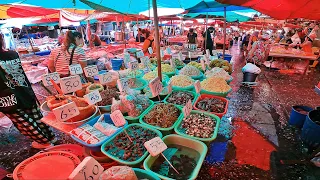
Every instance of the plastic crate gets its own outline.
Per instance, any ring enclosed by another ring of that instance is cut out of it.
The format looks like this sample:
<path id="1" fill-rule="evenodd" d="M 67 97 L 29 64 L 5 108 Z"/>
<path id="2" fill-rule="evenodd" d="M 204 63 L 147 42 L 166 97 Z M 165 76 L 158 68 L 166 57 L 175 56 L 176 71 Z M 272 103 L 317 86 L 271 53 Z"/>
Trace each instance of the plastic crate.
<path id="1" fill-rule="evenodd" d="M 209 94 L 222 97 L 226 97 L 232 90 L 232 88 L 229 88 L 231 89 L 226 92 L 220 93 L 222 92 L 213 92 L 202 89 L 201 88 L 200 94 Z"/>
<path id="2" fill-rule="evenodd" d="M 179 118 L 178 123 L 174 130 L 177 134 L 187 138 L 197 140 L 206 142 L 210 142 L 214 140 L 217 136 L 220 123 L 220 118 L 217 116 L 216 115 L 201 111 L 192 110 L 191 113 L 192 114 L 204 114 L 211 117 L 214 120 L 212 121 L 216 121 L 216 124 L 215 129 L 211 137 L 209 138 L 203 138 L 192 136 L 189 135 L 185 133 L 186 131 L 182 126 L 181 128 L 184 117 L 183 113 Z"/>
<path id="3" fill-rule="evenodd" d="M 198 96 L 193 106 L 194 109 L 196 110 L 205 112 L 217 115 L 220 119 L 221 118 L 227 113 L 228 109 L 228 103 L 229 103 L 227 99 L 222 97 L 206 94 L 200 94 L 202 95 Z M 200 109 L 196 107 L 196 104 L 201 100 L 206 98 L 215 99 L 219 99 L 225 102 L 226 102 L 225 109 L 223 113 L 218 113 L 206 111 Z"/>
<path id="4" fill-rule="evenodd" d="M 76 136 L 72 135 L 71 134 L 72 139 L 73 139 L 77 142 L 81 144 L 89 149 L 93 151 L 100 151 L 100 148 L 103 143 L 107 141 L 118 133 L 125 127 L 128 125 L 127 120 L 124 126 L 119 128 L 114 134 L 110 136 L 96 144 L 88 144 L 77 138 Z M 81 126 L 79 127 L 81 127 L 87 124 L 91 126 L 93 126 L 98 120 L 100 116 L 99 116 L 95 118 L 86 123 Z M 110 117 L 110 114 L 104 114 L 104 121 L 106 122 L 114 125 L 114 124 Z"/>
<path id="5" fill-rule="evenodd" d="M 128 116 L 124 116 L 124 117 L 128 122 L 128 123 L 132 124 L 130 123 L 138 123 L 141 116 L 142 116 L 143 112 L 147 111 L 148 109 L 154 105 L 154 102 L 150 100 L 149 99 L 150 105 L 150 106 L 143 111 L 140 115 L 136 117 Z"/>
<path id="6" fill-rule="evenodd" d="M 170 103 L 168 102 L 167 101 L 167 100 L 171 95 L 173 92 L 186 92 L 190 93 L 194 96 L 192 100 L 191 101 L 193 106 L 195 102 L 196 101 L 198 96 L 195 92 L 191 91 L 181 90 L 173 90 L 172 93 L 168 94 L 164 100 L 165 103 Z M 174 104 L 177 105 L 179 107 L 184 107 L 184 105 Z"/>

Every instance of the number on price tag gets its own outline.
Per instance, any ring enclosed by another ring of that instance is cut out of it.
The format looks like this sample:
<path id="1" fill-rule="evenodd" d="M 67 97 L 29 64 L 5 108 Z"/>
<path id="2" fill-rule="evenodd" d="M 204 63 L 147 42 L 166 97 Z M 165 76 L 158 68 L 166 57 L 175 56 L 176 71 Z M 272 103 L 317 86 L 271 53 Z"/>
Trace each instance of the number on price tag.
<path id="1" fill-rule="evenodd" d="M 66 94 L 74 92 L 78 90 L 82 89 L 82 85 L 81 81 L 80 76 L 76 75 L 68 77 L 62 78 L 61 77 L 60 83 L 61 89 L 64 94 Z"/>
<path id="2" fill-rule="evenodd" d="M 117 110 L 113 112 L 110 116 L 110 117 L 115 125 L 115 126 L 119 127 L 125 125 L 126 122 L 123 116 L 123 115 L 120 110 Z"/>
<path id="3" fill-rule="evenodd" d="M 170 81 L 167 87 L 168 89 L 168 93 L 169 95 L 172 91 L 172 85 L 171 81 Z"/>
<path id="4" fill-rule="evenodd" d="M 158 77 L 154 78 L 154 79 L 150 81 L 149 86 L 151 90 L 152 94 L 154 97 L 159 95 L 161 93 L 162 89 L 163 89 L 162 84 L 159 77 Z"/>
<path id="5" fill-rule="evenodd" d="M 66 121 L 80 114 L 80 113 L 77 106 L 76 106 L 75 102 L 70 102 L 70 103 L 63 105 L 54 109 L 53 108 L 53 112 L 57 120 L 62 121 Z"/>
<path id="6" fill-rule="evenodd" d="M 151 46 L 150 48 L 149 46 L 148 51 L 150 55 L 153 54 L 153 50 Z"/>
<path id="7" fill-rule="evenodd" d="M 164 56 L 164 52 L 161 48 L 160 53 L 161 58 L 165 57 Z"/>
<path id="8" fill-rule="evenodd" d="M 206 69 L 205 64 L 203 59 L 200 60 L 200 62 L 203 70 L 205 73 Z"/>
<path id="9" fill-rule="evenodd" d="M 167 149 L 167 145 L 162 141 L 160 137 L 156 137 L 144 143 L 145 148 L 146 148 L 151 155 L 152 156 L 156 156 L 163 152 L 163 151 Z"/>
<path id="10" fill-rule="evenodd" d="M 104 85 L 108 83 L 112 82 L 112 76 L 110 72 L 106 72 L 108 73 L 101 74 L 97 77 L 99 77 L 99 80 L 100 84 Z"/>
<path id="11" fill-rule="evenodd" d="M 83 72 L 82 68 L 80 64 L 73 64 L 69 66 L 69 70 L 71 75 L 74 75 L 83 74 Z"/>
<path id="12" fill-rule="evenodd" d="M 170 65 L 173 66 L 171 67 L 175 69 L 175 63 L 174 59 L 171 58 L 170 61 Z"/>
<path id="13" fill-rule="evenodd" d="M 184 105 L 183 112 L 185 117 L 189 116 L 191 112 L 192 108 L 192 104 L 190 98 L 189 100 L 185 106 Z"/>
<path id="14" fill-rule="evenodd" d="M 90 65 L 92 66 L 88 66 L 84 68 L 84 72 L 87 78 L 88 77 L 92 77 L 98 75 L 99 73 L 98 67 L 95 65 Z"/>
<path id="15" fill-rule="evenodd" d="M 148 56 L 144 56 L 146 57 L 142 57 L 141 60 L 142 64 L 146 67 L 150 64 L 150 60 Z"/>
<path id="16" fill-rule="evenodd" d="M 182 52 L 179 52 L 178 55 L 179 60 L 182 61 L 183 61 L 183 59 Z"/>
<path id="17" fill-rule="evenodd" d="M 52 85 L 51 81 L 49 80 L 52 79 L 55 83 L 59 83 L 60 81 L 60 77 L 58 73 L 56 72 L 52 73 L 46 74 L 42 76 L 42 81 L 44 85 L 44 86 L 48 86 Z"/>
<path id="18" fill-rule="evenodd" d="M 81 180 L 79 179 L 88 180 L 98 180 L 101 174 L 103 173 L 104 169 L 100 164 L 98 161 L 97 161 L 92 157 L 88 156 L 76 167 L 70 175 L 68 179 L 71 180 Z"/>
<path id="19" fill-rule="evenodd" d="M 197 80 L 197 82 L 196 80 L 194 84 L 196 92 L 198 94 L 199 94 L 201 90 L 201 85 L 199 80 Z"/>
<path id="20" fill-rule="evenodd" d="M 134 86 L 134 82 L 135 83 L 133 78 L 129 79 L 118 79 L 117 82 L 118 87 L 120 92 L 126 92 L 130 87 Z"/>
<path id="21" fill-rule="evenodd" d="M 166 52 L 167 50 L 167 54 L 170 54 L 168 55 L 172 54 L 171 48 L 169 47 L 167 47 Z"/>
<path id="22" fill-rule="evenodd" d="M 144 53 L 141 51 L 140 51 L 136 52 L 137 59 L 138 58 L 140 58 L 144 56 Z"/>
<path id="23" fill-rule="evenodd" d="M 130 54 L 129 53 L 125 53 L 124 56 L 124 60 L 125 64 L 128 64 L 130 61 Z"/>
<path id="24" fill-rule="evenodd" d="M 98 90 L 94 90 L 96 91 L 93 91 L 85 95 L 84 96 L 85 99 L 90 105 L 95 104 L 103 100 L 102 99 L 102 98 Z"/>
<path id="25" fill-rule="evenodd" d="M 138 69 L 138 61 L 133 61 L 129 63 L 129 67 L 131 70 L 135 70 Z"/>

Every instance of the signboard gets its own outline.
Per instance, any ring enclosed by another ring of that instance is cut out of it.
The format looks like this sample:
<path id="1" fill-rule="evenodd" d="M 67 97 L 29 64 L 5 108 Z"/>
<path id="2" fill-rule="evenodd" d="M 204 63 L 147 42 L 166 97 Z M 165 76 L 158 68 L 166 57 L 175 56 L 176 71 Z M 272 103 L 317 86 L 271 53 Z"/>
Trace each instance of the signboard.
<path id="1" fill-rule="evenodd" d="M 117 110 L 113 112 L 110 116 L 110 117 L 115 125 L 115 126 L 119 127 L 125 125 L 126 122 L 124 117 L 120 110 Z"/>
<path id="2" fill-rule="evenodd" d="M 100 176 L 104 171 L 104 169 L 100 164 L 100 163 L 90 156 L 87 156 L 73 171 L 68 178 L 70 180 L 98 180 Z"/>
<path id="3" fill-rule="evenodd" d="M 84 72 L 86 77 L 92 77 L 98 75 L 99 73 L 98 67 L 95 65 L 90 65 L 92 66 L 88 66 L 84 68 Z"/>
<path id="4" fill-rule="evenodd" d="M 192 104 L 190 98 L 189 100 L 185 106 L 184 105 L 183 112 L 184 116 L 186 117 L 190 115 L 192 108 Z"/>
<path id="5" fill-rule="evenodd" d="M 154 78 L 154 79 L 150 81 L 149 86 L 151 90 L 153 96 L 157 96 L 161 93 L 162 89 L 163 89 L 162 84 L 159 77 L 158 77 Z"/>
<path id="6" fill-rule="evenodd" d="M 194 84 L 196 92 L 198 94 L 199 94 L 201 90 L 201 85 L 199 80 L 197 80 L 197 82 L 196 80 Z"/>
<path id="7" fill-rule="evenodd" d="M 167 149 L 167 145 L 162 141 L 160 137 L 156 137 L 144 143 L 145 148 L 146 148 L 151 155 L 152 156 L 156 156 L 163 152 L 163 151 Z"/>
<path id="8" fill-rule="evenodd" d="M 56 83 L 58 84 L 60 81 L 60 77 L 58 73 L 56 72 L 52 73 L 49 73 L 42 76 L 42 81 L 44 85 L 44 86 L 48 86 L 53 85 L 50 80 L 51 79 Z"/>
<path id="9" fill-rule="evenodd" d="M 85 95 L 84 96 L 85 100 L 87 101 L 89 105 L 92 105 L 97 103 L 103 100 L 102 99 L 102 98 L 99 92 L 99 90 L 94 90 L 96 91 L 93 91 Z"/>
<path id="10" fill-rule="evenodd" d="M 83 74 L 83 72 L 82 68 L 80 64 L 71 64 L 73 65 L 69 65 L 69 70 L 71 75 L 74 75 Z"/>
<path id="11" fill-rule="evenodd" d="M 78 90 L 82 89 L 82 85 L 81 81 L 80 76 L 76 75 L 68 77 L 62 78 L 61 77 L 60 83 L 61 89 L 64 94 L 66 94 L 74 92 Z"/>
<path id="12" fill-rule="evenodd" d="M 70 103 L 63 105 L 52 110 L 57 120 L 62 121 L 66 121 L 80 114 L 80 113 L 77 106 L 76 106 L 75 102 L 70 102 Z"/>
<path id="13" fill-rule="evenodd" d="M 110 72 L 106 72 L 108 73 L 101 74 L 98 76 L 99 80 L 99 83 L 103 85 L 108 83 L 112 82 L 112 76 Z"/>

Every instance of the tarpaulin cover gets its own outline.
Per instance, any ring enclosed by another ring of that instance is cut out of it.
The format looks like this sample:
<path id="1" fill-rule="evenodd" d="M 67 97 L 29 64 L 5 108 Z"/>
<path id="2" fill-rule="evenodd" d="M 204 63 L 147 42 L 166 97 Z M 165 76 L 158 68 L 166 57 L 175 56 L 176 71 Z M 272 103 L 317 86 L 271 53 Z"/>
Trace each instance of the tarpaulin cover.
<path id="1" fill-rule="evenodd" d="M 44 8 L 40 7 L 29 6 L 17 5 L 0 5 L 0 19 L 17 18 L 33 17 L 40 16 L 44 16 L 54 14 L 59 12 L 59 10 L 49 9 Z"/>
<path id="2" fill-rule="evenodd" d="M 245 7 L 230 5 L 222 4 L 213 0 L 203 0 L 194 6 L 190 8 L 186 9 L 189 13 L 195 13 L 212 12 L 219 12 L 224 11 L 224 7 L 226 7 L 226 11 L 229 11 L 244 10 L 249 8 Z"/>
<path id="3" fill-rule="evenodd" d="M 221 3 L 248 7 L 256 10 L 262 13 L 270 16 L 277 19 L 283 19 L 304 18 L 314 20 L 320 20 L 320 1 L 318 0 L 216 0 Z"/>
<path id="4" fill-rule="evenodd" d="M 240 11 L 227 11 L 226 14 L 227 21 L 230 22 L 238 21 L 241 22 L 248 21 L 252 18 L 248 15 L 249 16 L 242 15 L 241 11 L 244 14 L 249 12 L 254 13 L 257 11 L 249 10 L 242 10 Z M 217 12 L 199 13 L 189 13 L 185 15 L 186 17 L 197 18 L 197 17 L 199 18 L 201 14 L 202 19 L 203 17 L 204 19 L 207 13 L 209 17 L 210 16 L 222 17 L 224 16 L 224 12 L 223 11 L 221 12 Z"/>
<path id="5" fill-rule="evenodd" d="M 69 8 L 87 10 L 92 10 L 92 8 L 87 5 L 83 3 L 78 0 L 55 0 L 57 1 L 49 0 L 1 0 L 0 4 L 11 4 L 13 3 L 18 4 L 22 4 L 20 3 L 26 4 L 43 7 L 44 8 Z M 118 2 L 117 0 L 116 2 Z"/>

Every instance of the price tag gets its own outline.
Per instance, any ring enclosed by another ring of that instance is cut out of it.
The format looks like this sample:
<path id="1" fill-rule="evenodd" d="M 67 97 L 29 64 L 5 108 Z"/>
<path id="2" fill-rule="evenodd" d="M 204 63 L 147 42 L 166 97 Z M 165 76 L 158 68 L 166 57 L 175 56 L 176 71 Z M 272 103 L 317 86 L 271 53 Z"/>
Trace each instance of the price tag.
<path id="1" fill-rule="evenodd" d="M 206 67 L 203 59 L 200 60 L 200 61 L 202 68 L 204 72 L 206 71 Z"/>
<path id="2" fill-rule="evenodd" d="M 103 85 L 108 83 L 112 82 L 112 76 L 110 72 L 106 72 L 108 73 L 101 74 L 97 77 L 99 77 L 99 83 Z"/>
<path id="3" fill-rule="evenodd" d="M 61 89 L 64 94 L 66 94 L 74 92 L 78 90 L 82 89 L 82 85 L 81 81 L 80 76 L 76 75 L 68 77 L 62 78 L 61 77 L 60 83 Z"/>
<path id="4" fill-rule="evenodd" d="M 147 150 L 151 155 L 152 156 L 156 156 L 163 152 L 163 151 L 167 149 L 167 145 L 162 141 L 160 137 L 156 137 L 150 140 L 145 142 L 144 145 Z"/>
<path id="5" fill-rule="evenodd" d="M 207 57 L 210 57 L 210 53 L 209 49 L 206 49 L 206 53 Z"/>
<path id="6" fill-rule="evenodd" d="M 88 156 L 77 166 L 69 176 L 68 179 L 71 180 L 78 180 L 82 179 L 85 180 L 98 180 L 100 176 L 104 171 L 104 169 L 100 164 L 100 163 L 90 156 Z"/>
<path id="7" fill-rule="evenodd" d="M 153 54 L 153 50 L 152 47 L 149 47 L 148 50 L 149 54 Z"/>
<path id="8" fill-rule="evenodd" d="M 110 117 L 115 125 L 115 126 L 119 127 L 125 125 L 126 122 L 123 116 L 123 115 L 120 110 L 117 110 L 113 112 L 110 116 Z"/>
<path id="9" fill-rule="evenodd" d="M 138 61 L 133 61 L 129 63 L 129 67 L 131 70 L 135 70 L 138 69 Z"/>
<path id="10" fill-rule="evenodd" d="M 91 105 L 95 104 L 97 103 L 103 100 L 102 99 L 102 98 L 98 90 L 94 90 L 96 91 L 93 91 L 83 96 L 90 106 Z"/>
<path id="11" fill-rule="evenodd" d="M 132 79 L 118 79 L 117 82 L 118 87 L 121 93 L 122 92 L 126 92 L 126 90 L 133 86 L 134 86 L 134 79 L 130 78 Z"/>
<path id="12" fill-rule="evenodd" d="M 62 121 L 66 121 L 80 114 L 80 113 L 77 106 L 76 106 L 75 102 L 70 102 L 70 103 L 63 105 L 52 110 L 57 120 Z"/>
<path id="13" fill-rule="evenodd" d="M 201 90 L 201 85 L 199 80 L 197 80 L 197 82 L 196 80 L 194 84 L 196 92 L 198 94 L 199 94 Z"/>
<path id="14" fill-rule="evenodd" d="M 171 81 L 170 81 L 167 87 L 168 91 L 168 93 L 169 95 L 172 91 L 172 85 Z"/>
<path id="15" fill-rule="evenodd" d="M 128 64 L 130 61 L 130 54 L 129 53 L 125 53 L 124 56 L 124 60 L 125 64 Z"/>
<path id="16" fill-rule="evenodd" d="M 51 78 L 55 83 L 59 83 L 60 81 L 60 77 L 58 73 L 56 72 L 52 73 L 49 73 L 42 76 L 42 81 L 44 85 L 44 86 L 48 86 L 53 85 L 50 80 Z"/>
<path id="17" fill-rule="evenodd" d="M 140 58 L 144 56 L 144 53 L 141 51 L 140 51 L 136 52 L 137 59 L 138 58 Z"/>
<path id="18" fill-rule="evenodd" d="M 140 58 L 143 65 L 146 67 L 150 64 L 150 60 L 149 57 L 145 56 L 145 57 Z"/>
<path id="19" fill-rule="evenodd" d="M 161 93 L 162 89 L 163 89 L 162 84 L 159 77 L 158 77 L 154 78 L 154 79 L 150 81 L 149 86 L 151 90 L 152 94 L 154 97 L 159 95 Z"/>
<path id="20" fill-rule="evenodd" d="M 192 108 L 192 104 L 190 98 L 189 100 L 185 106 L 184 105 L 183 112 L 185 117 L 189 116 L 191 112 Z"/>
<path id="21" fill-rule="evenodd" d="M 164 51 L 162 50 L 160 50 L 160 55 L 162 59 L 164 56 Z"/>
<path id="22" fill-rule="evenodd" d="M 181 61 L 183 61 L 183 57 L 182 52 L 179 52 L 178 55 L 178 59 Z"/>
<path id="23" fill-rule="evenodd" d="M 84 68 L 84 72 L 86 77 L 92 77 L 98 75 L 99 73 L 98 67 L 95 65 L 90 65 L 92 66 L 88 66 Z"/>
<path id="24" fill-rule="evenodd" d="M 175 69 L 175 64 L 174 59 L 171 58 L 170 61 L 170 65 L 173 66 L 171 67 Z"/>
<path id="25" fill-rule="evenodd" d="M 190 60 L 192 56 L 191 52 L 188 52 L 188 53 Z"/>
<path id="26" fill-rule="evenodd" d="M 172 54 L 171 48 L 169 47 L 167 47 L 166 52 L 167 50 L 167 54 L 170 54 L 168 55 Z"/>
<path id="27" fill-rule="evenodd" d="M 80 64 L 73 64 L 69 66 L 69 70 L 71 75 L 74 75 L 83 74 L 83 72 L 82 68 Z"/>

